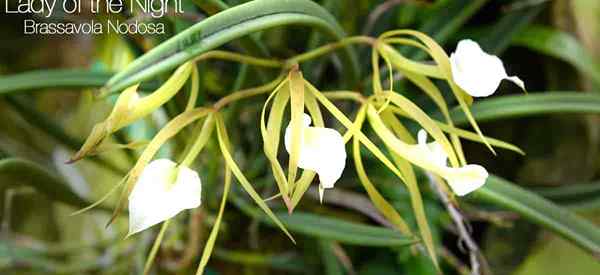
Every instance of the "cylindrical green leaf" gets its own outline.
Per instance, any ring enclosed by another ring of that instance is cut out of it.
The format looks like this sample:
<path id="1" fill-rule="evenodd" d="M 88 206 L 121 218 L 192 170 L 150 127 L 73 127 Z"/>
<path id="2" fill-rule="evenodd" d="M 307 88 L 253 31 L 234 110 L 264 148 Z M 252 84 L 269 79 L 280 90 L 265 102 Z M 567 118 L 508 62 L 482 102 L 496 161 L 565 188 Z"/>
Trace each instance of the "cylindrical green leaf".
<path id="1" fill-rule="evenodd" d="M 107 85 L 108 90 L 112 92 L 118 91 L 175 67 L 205 52 L 216 48 L 226 43 L 249 34 L 277 26 L 288 25 L 305 25 L 317 27 L 330 35 L 335 39 L 341 39 L 346 36 L 343 30 L 331 14 L 314 2 L 307 0 L 256 0 L 225 10 L 198 23 L 161 44 L 133 62 L 123 71 L 114 76 Z M 356 79 L 358 70 L 356 59 L 350 48 L 346 46 L 343 57 L 344 68 L 349 70 L 350 76 L 346 79 Z"/>
<path id="2" fill-rule="evenodd" d="M 527 219 L 557 233 L 598 257 L 600 254 L 600 227 L 596 226 L 590 222 L 532 192 L 531 192 L 505 180 L 491 175 L 484 186 L 473 193 L 473 199 L 481 201 L 489 202 L 518 213 Z"/>

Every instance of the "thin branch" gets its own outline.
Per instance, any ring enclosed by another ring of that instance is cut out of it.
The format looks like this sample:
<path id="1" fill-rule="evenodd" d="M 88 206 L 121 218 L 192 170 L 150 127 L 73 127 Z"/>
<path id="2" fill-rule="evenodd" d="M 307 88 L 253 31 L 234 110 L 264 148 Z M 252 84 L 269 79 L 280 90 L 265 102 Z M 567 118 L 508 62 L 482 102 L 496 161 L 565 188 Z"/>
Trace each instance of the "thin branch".
<path id="1" fill-rule="evenodd" d="M 360 194 L 336 188 L 337 189 L 330 189 L 325 192 L 325 203 L 339 206 L 354 210 L 361 213 L 370 218 L 378 223 L 390 228 L 394 228 L 394 226 L 382 216 L 374 206 L 370 200 Z M 310 187 L 306 194 L 310 197 L 315 200 L 319 199 L 318 191 L 316 187 Z"/>
<path id="2" fill-rule="evenodd" d="M 477 244 L 470 235 L 467 222 L 458 208 L 451 201 L 447 194 L 442 189 L 440 179 L 430 173 L 426 173 L 429 179 L 432 188 L 446 207 L 451 218 L 457 228 L 457 232 L 460 239 L 460 243 L 466 245 L 470 257 L 471 267 L 471 275 L 478 275 L 482 274 L 481 270 L 486 271 L 483 273 L 490 273 L 486 261 Z"/>

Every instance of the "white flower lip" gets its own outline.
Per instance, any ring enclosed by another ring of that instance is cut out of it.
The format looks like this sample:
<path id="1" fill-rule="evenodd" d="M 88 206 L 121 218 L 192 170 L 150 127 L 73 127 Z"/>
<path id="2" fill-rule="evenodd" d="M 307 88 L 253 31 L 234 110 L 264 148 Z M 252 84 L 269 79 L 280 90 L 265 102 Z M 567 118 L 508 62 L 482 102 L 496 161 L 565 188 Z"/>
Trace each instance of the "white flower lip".
<path id="1" fill-rule="evenodd" d="M 421 129 L 418 133 L 418 142 L 417 146 L 427 154 L 429 161 L 440 167 L 440 171 L 444 172 L 439 175 L 446 179 L 447 183 L 455 194 L 459 196 L 463 196 L 479 188 L 484 185 L 489 174 L 485 168 L 479 165 L 471 164 L 458 168 L 447 167 L 447 155 L 441 146 L 436 142 L 426 143 L 427 137 L 427 133 Z"/>
<path id="2" fill-rule="evenodd" d="M 501 81 L 505 79 L 517 84 L 521 89 L 525 90 L 525 86 L 522 80 L 515 76 L 508 76 L 501 60 L 496 56 L 488 54 L 482 50 L 480 46 L 473 40 L 466 39 L 459 42 L 455 52 L 451 54 L 450 59 L 452 75 L 453 79 L 460 88 L 473 97 L 486 97 L 493 94 L 499 86 Z"/>
<path id="3" fill-rule="evenodd" d="M 298 167 L 316 172 L 319 176 L 320 183 L 323 188 L 333 188 L 335 183 L 341 176 L 346 164 L 346 154 L 344 140 L 340 133 L 333 129 L 320 127 L 313 127 L 309 126 L 311 122 L 310 116 L 303 113 L 303 122 L 300 140 L 300 151 L 298 163 Z M 291 151 L 291 129 L 289 124 L 285 132 L 285 147 L 288 153 Z"/>
<path id="4" fill-rule="evenodd" d="M 168 219 L 173 217 L 180 212 L 186 209 L 192 209 L 198 207 L 201 202 L 201 181 L 196 171 L 184 166 L 177 167 L 176 163 L 168 159 L 158 159 L 149 163 L 144 169 L 133 189 L 129 197 L 129 231 L 128 236 L 139 232 Z"/>

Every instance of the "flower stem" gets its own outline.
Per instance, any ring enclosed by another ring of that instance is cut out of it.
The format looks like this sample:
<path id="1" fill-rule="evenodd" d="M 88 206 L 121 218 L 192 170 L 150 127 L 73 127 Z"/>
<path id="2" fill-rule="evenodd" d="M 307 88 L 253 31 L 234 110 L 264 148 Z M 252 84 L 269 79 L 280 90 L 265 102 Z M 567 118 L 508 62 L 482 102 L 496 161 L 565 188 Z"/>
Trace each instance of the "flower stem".
<path id="1" fill-rule="evenodd" d="M 306 61 L 320 56 L 331 52 L 338 49 L 346 46 L 352 44 L 362 43 L 372 45 L 376 41 L 374 38 L 366 36 L 352 36 L 354 37 L 349 37 L 336 42 L 324 45 L 315 49 L 288 59 L 284 62 L 289 66 Z"/>
<path id="2" fill-rule="evenodd" d="M 266 93 L 273 90 L 282 80 L 287 74 L 281 74 L 272 81 L 264 85 L 234 92 L 222 98 L 213 105 L 214 110 L 218 110 L 230 103 L 244 98 L 250 97 L 261 94 Z"/>

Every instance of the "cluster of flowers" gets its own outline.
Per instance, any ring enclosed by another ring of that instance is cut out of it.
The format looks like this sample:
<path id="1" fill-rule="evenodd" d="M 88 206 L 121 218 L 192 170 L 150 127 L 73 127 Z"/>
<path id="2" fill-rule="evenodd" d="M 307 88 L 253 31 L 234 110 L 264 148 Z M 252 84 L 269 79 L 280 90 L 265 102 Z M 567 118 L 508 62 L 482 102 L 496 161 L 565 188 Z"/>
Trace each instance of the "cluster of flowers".
<path id="1" fill-rule="evenodd" d="M 129 235 L 134 234 L 173 217 L 183 210 L 195 208 L 201 204 L 201 180 L 197 172 L 189 168 L 189 161 L 177 163 L 169 159 L 158 159 L 151 161 L 153 153 L 133 168 L 128 177 L 132 183 L 129 195 Z M 348 138 L 331 128 L 324 127 L 322 120 L 311 127 L 314 117 L 301 111 L 299 115 L 293 115 L 284 135 L 284 147 L 291 156 L 295 156 L 294 163 L 300 168 L 318 174 L 322 199 L 323 190 L 333 188 L 336 182 L 341 176 L 346 165 L 346 151 L 345 144 Z M 427 130 L 420 129 L 416 144 L 409 144 L 397 139 L 386 139 L 398 150 L 398 154 L 414 164 L 446 180 L 450 188 L 456 195 L 463 196 L 481 187 L 488 177 L 488 173 L 484 167 L 474 164 L 448 165 L 448 151 L 437 141 L 427 142 Z M 501 61 L 498 57 L 485 53 L 476 42 L 469 40 L 459 41 L 456 51 L 450 56 L 451 76 L 456 85 L 469 95 L 475 97 L 484 97 L 493 94 L 503 79 L 513 82 L 524 89 L 524 83 L 516 76 L 508 76 Z M 106 120 L 95 127 L 83 148 L 74 158 L 79 159 L 96 146 L 107 136 L 128 124 L 148 114 L 166 102 L 183 84 L 192 70 L 191 66 L 181 66 L 167 82 L 170 87 L 169 92 L 156 93 L 140 98 L 136 91 L 137 87 L 129 88 L 121 94 L 112 113 Z M 377 110 L 371 106 L 364 110 L 374 126 L 382 122 L 377 119 Z M 382 130 L 380 137 L 394 134 Z"/>

